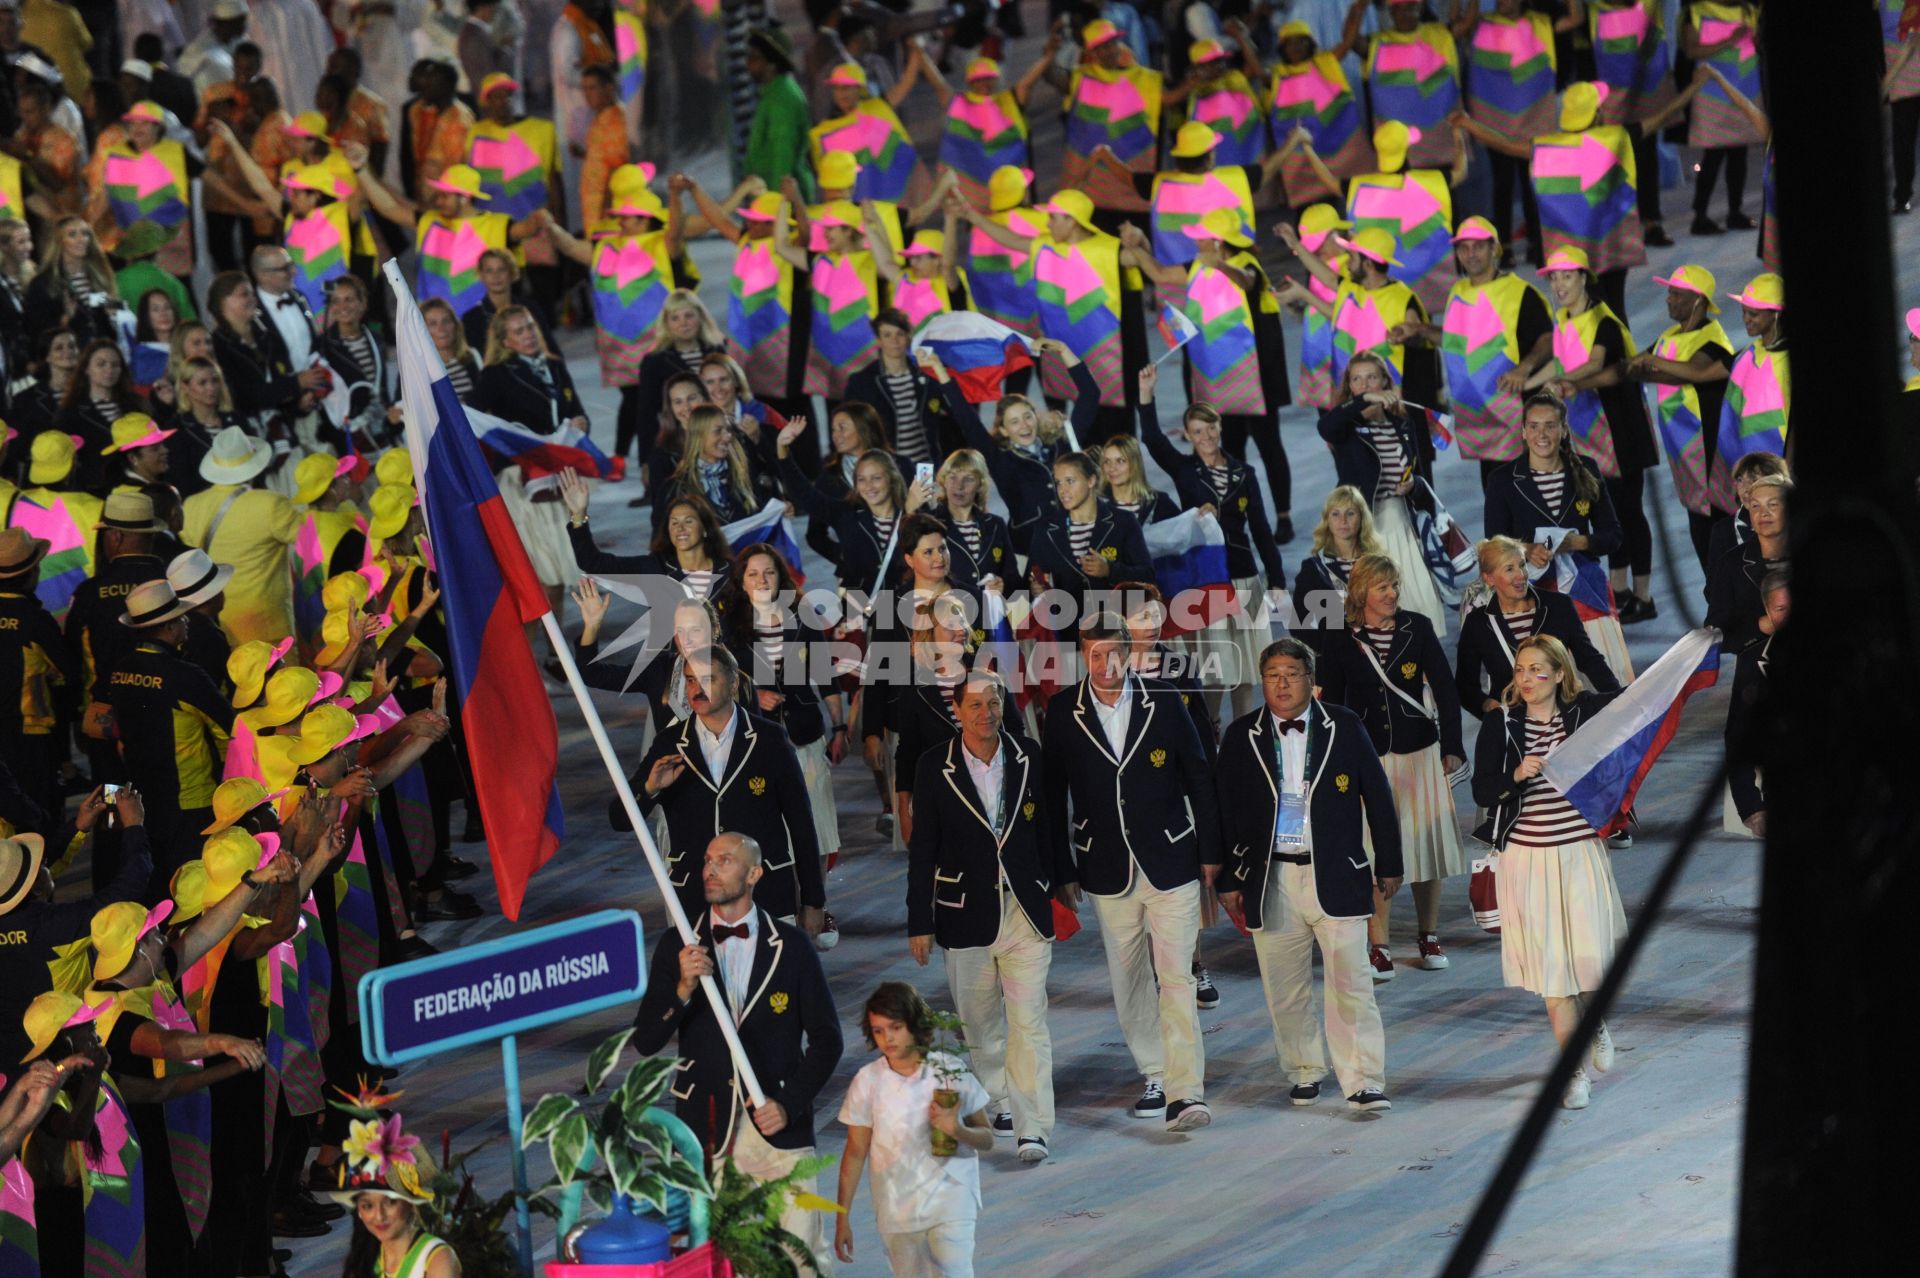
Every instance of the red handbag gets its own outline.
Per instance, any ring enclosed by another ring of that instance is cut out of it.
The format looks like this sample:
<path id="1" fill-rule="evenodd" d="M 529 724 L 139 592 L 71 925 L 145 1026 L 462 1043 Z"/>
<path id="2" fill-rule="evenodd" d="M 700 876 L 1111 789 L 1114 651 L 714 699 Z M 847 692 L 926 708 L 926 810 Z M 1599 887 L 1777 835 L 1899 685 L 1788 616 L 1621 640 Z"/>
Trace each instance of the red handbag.
<path id="1" fill-rule="evenodd" d="M 1501 924 L 1497 888 L 1497 855 L 1473 860 L 1469 888 L 1469 900 L 1475 923 L 1487 932 L 1498 935 L 1501 930 Z"/>

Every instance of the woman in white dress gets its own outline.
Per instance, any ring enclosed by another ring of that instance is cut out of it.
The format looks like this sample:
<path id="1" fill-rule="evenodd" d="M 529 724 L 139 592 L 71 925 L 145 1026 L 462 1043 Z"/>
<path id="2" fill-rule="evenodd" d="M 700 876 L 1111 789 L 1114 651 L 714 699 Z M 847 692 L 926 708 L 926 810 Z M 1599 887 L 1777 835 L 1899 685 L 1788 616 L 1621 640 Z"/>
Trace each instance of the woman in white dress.
<path id="1" fill-rule="evenodd" d="M 1543 996 L 1555 1039 L 1563 1045 L 1582 1016 L 1582 996 L 1598 988 L 1627 925 L 1606 842 L 1540 773 L 1545 757 L 1617 694 L 1579 692 L 1575 665 L 1565 646 L 1552 636 L 1536 635 L 1519 643 L 1504 707 L 1486 714 L 1477 743 L 1472 784 L 1475 798 L 1490 814 L 1475 836 L 1499 849 L 1497 868 L 1503 972 L 1506 984 Z M 1589 1063 L 1600 1073 L 1612 1067 L 1615 1049 L 1604 1024 L 1594 1038 Z M 1569 1109 L 1583 1108 L 1589 1103 L 1590 1081 L 1584 1067 L 1576 1073 L 1562 1102 Z"/>

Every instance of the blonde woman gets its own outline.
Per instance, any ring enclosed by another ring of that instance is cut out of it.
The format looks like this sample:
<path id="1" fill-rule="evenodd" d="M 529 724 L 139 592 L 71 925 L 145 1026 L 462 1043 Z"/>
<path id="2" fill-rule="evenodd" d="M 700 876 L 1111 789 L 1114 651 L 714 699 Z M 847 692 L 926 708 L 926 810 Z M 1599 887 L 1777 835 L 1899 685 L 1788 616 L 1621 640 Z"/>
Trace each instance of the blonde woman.
<path id="1" fill-rule="evenodd" d="M 1289 621 L 1289 633 L 1322 652 L 1326 636 L 1342 630 L 1350 572 L 1360 555 L 1384 553 L 1365 498 L 1358 488 L 1342 484 L 1333 489 L 1324 500 L 1320 520 L 1313 531 L 1311 550 L 1296 570 L 1292 591 L 1294 615 Z"/>
<path id="2" fill-rule="evenodd" d="M 677 498 L 695 493 L 704 498 L 723 525 L 757 513 L 774 491 L 772 481 L 752 464 L 735 428 L 722 410 L 707 403 L 691 409 L 686 420 L 686 437 L 677 468 L 652 495 L 655 530 L 662 526 L 668 506 Z"/>
<path id="3" fill-rule="evenodd" d="M 1467 872 L 1467 862 L 1460 839 L 1450 777 L 1465 766 L 1457 688 L 1434 627 L 1425 616 L 1400 606 L 1401 572 L 1391 557 L 1376 553 L 1359 556 L 1350 573 L 1343 635 L 1328 635 L 1317 670 L 1324 700 L 1349 707 L 1362 719 L 1391 785 L 1400 832 L 1405 881 L 1411 885 L 1417 914 L 1417 964 L 1429 972 L 1451 965 L 1437 933 L 1443 880 Z M 1390 901 L 1376 892 L 1375 911 L 1369 927 L 1370 955 L 1376 982 L 1393 979 L 1395 971 L 1389 948 Z"/>
<path id="4" fill-rule="evenodd" d="M 1578 692 L 1574 661 L 1557 638 L 1535 634 L 1516 648 L 1513 678 L 1502 694 L 1502 707 L 1486 714 L 1477 740 L 1472 785 L 1474 799 L 1490 813 L 1475 835 L 1497 848 L 1504 983 L 1543 997 L 1555 1040 L 1563 1045 L 1580 1020 L 1582 995 L 1598 988 L 1627 925 L 1606 842 L 1540 773 L 1546 756 L 1616 695 Z M 1614 1061 L 1614 1045 L 1604 1024 L 1593 1041 L 1590 1062 L 1595 1071 L 1606 1072 Z M 1562 1102 L 1569 1109 L 1585 1108 L 1591 1095 L 1585 1068 L 1577 1071 Z"/>
<path id="5" fill-rule="evenodd" d="M 957 587 L 1001 590 L 1016 561 L 1008 522 L 987 509 L 993 487 L 985 458 L 976 449 L 965 448 L 951 452 L 934 476 L 939 497 L 927 512 L 940 520 L 948 529 L 947 546 L 952 560 L 951 577 Z"/>
<path id="6" fill-rule="evenodd" d="M 630 397 L 623 389 L 613 456 L 626 456 L 629 448 L 637 444 L 637 459 L 644 463 L 651 457 L 661 426 L 659 418 L 668 380 L 679 374 L 698 375 L 704 356 L 726 350 L 724 333 L 695 292 L 681 287 L 670 292 L 645 340 L 650 350 L 641 362 L 637 388 Z M 647 483 L 661 482 L 665 476 L 647 475 Z"/>
<path id="7" fill-rule="evenodd" d="M 1571 599 L 1555 592 L 1535 590 L 1526 569 L 1526 547 L 1514 538 L 1495 535 L 1477 546 L 1481 580 L 1489 593 L 1483 605 L 1469 610 L 1463 619 L 1457 647 L 1455 678 L 1462 706 L 1468 713 L 1482 715 L 1499 708 L 1504 690 L 1510 685 L 1517 644 L 1536 634 L 1554 637 L 1568 649 L 1584 679 L 1597 691 L 1616 692 L 1622 687 L 1602 654 L 1589 639 Z"/>
<path id="8" fill-rule="evenodd" d="M 1143 526 L 1178 515 L 1179 507 L 1167 494 L 1154 489 L 1146 477 L 1140 441 L 1131 435 L 1117 433 L 1101 444 L 1098 457 L 1101 477 L 1101 491 L 1119 508 L 1134 516 Z"/>
<path id="9" fill-rule="evenodd" d="M 471 400 L 480 376 L 480 361 L 469 345 L 462 325 L 451 304 L 442 298 L 433 298 L 421 303 L 420 308 L 424 323 L 433 341 L 457 398 L 464 404 Z"/>
<path id="10" fill-rule="evenodd" d="M 69 328 L 83 342 L 119 338 L 119 317 L 127 310 L 118 293 L 113 268 L 86 219 L 77 215 L 60 218 L 53 226 L 34 277 L 26 286 L 22 302 L 28 332 L 54 328 Z"/>
<path id="11" fill-rule="evenodd" d="M 24 310 L 25 292 L 34 275 L 32 230 L 24 221 L 12 216 L 0 217 L 0 374 L 8 383 L 28 377 L 31 343 Z M 4 399 L 6 386 L 0 383 L 0 399 Z"/>
<path id="12" fill-rule="evenodd" d="M 240 416 L 233 411 L 233 402 L 219 363 L 209 355 L 190 355 L 176 362 L 169 379 L 174 409 L 164 422 L 175 433 L 166 440 L 172 479 L 185 498 L 209 485 L 199 473 L 199 464 L 211 448 L 215 436 L 226 427 L 244 425 Z"/>

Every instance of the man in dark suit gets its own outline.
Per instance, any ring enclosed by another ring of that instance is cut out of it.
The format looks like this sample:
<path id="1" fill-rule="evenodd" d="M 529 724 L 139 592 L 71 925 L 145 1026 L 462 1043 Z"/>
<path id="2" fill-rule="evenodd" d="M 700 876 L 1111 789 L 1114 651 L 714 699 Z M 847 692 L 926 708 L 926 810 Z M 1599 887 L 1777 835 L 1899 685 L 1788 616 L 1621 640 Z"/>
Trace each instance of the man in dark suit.
<path id="1" fill-rule="evenodd" d="M 731 1156 L 740 1170 L 760 1181 L 778 1179 L 814 1154 L 813 1110 L 816 1096 L 834 1072 L 844 1050 L 837 1014 L 819 959 L 806 935 L 753 902 L 764 872 L 759 844 L 744 834 L 728 832 L 704 844 L 703 909 L 693 919 L 698 942 L 687 946 L 669 929 L 655 949 L 646 993 L 635 1015 L 634 1047 L 645 1056 L 660 1052 L 674 1038 L 682 1067 L 673 1088 L 678 1113 L 705 1145 Z M 750 1100 L 716 1016 L 730 1016 L 767 1102 L 751 1109 L 750 1121 L 739 1121 Z M 824 1262 L 828 1256 L 817 1213 L 789 1206 L 782 1216 L 782 1226 L 807 1242 L 814 1256 Z M 712 976 L 729 1007 L 716 1009 L 699 986 L 703 976 Z M 813 1192 L 812 1176 L 797 1183 L 800 1191 Z"/>
<path id="2" fill-rule="evenodd" d="M 1072 865 L 1062 865 L 1070 902 L 1082 888 L 1094 898 L 1123 1034 L 1147 1085 L 1131 1111 L 1135 1117 L 1164 1116 L 1168 1131 L 1189 1131 L 1209 1124 L 1212 1115 L 1204 1100 L 1204 1053 L 1199 1034 L 1193 961 L 1203 891 L 1210 889 L 1221 859 L 1218 821 L 1207 759 L 1191 718 L 1175 691 L 1128 670 L 1129 635 L 1118 617 L 1103 613 L 1081 623 L 1080 648 L 1088 675 L 1051 698 L 1043 735 L 1049 837 L 1056 845 L 1067 843 L 1070 807 Z"/>
<path id="3" fill-rule="evenodd" d="M 1221 904 L 1244 917 L 1254 941 L 1281 1066 L 1292 1084 L 1290 1099 L 1298 1106 L 1316 1101 L 1330 1043 L 1334 1068 L 1350 1108 L 1376 1112 L 1392 1108 L 1384 1092 L 1384 1034 L 1374 995 L 1367 936 L 1376 883 L 1382 898 L 1391 898 L 1402 882 L 1400 838 L 1390 787 L 1366 729 L 1353 711 L 1314 698 L 1314 651 L 1291 637 L 1267 646 L 1259 663 L 1265 705 L 1227 727 L 1217 773 L 1228 859 Z M 1312 948 L 1318 940 L 1325 970 L 1326 1039 L 1313 1013 Z M 1372 837 L 1372 865 L 1362 842 L 1363 817 Z"/>
<path id="4" fill-rule="evenodd" d="M 922 754 L 913 785 L 915 820 L 910 842 L 907 904 L 910 953 L 925 966 L 936 940 L 944 950 L 948 984 L 971 1046 L 970 1065 L 988 1093 L 995 1134 L 1017 1135 L 1017 1154 L 1024 1163 L 1045 1161 L 1055 1115 L 1046 986 L 1054 934 L 1051 894 L 1066 870 L 1063 844 L 1049 841 L 1050 826 L 1041 814 L 1046 792 L 1039 752 L 1033 742 L 1003 728 L 1005 687 L 997 673 L 976 669 L 961 684 L 954 699 L 962 734 Z"/>
<path id="5" fill-rule="evenodd" d="M 736 660 L 726 647 L 717 645 L 684 660 L 685 686 L 690 715 L 660 731 L 630 782 L 643 812 L 662 805 L 669 829 L 668 874 L 689 918 L 705 908 L 702 885 L 688 856 L 725 832 L 750 835 L 762 850 L 763 877 L 756 892 L 763 907 L 777 918 L 796 920 L 809 936 L 818 936 L 824 924 L 824 888 L 809 795 L 797 755 L 780 725 L 748 712 L 735 702 L 741 678 Z M 609 803 L 609 818 L 616 831 L 632 828 L 617 798 Z"/>

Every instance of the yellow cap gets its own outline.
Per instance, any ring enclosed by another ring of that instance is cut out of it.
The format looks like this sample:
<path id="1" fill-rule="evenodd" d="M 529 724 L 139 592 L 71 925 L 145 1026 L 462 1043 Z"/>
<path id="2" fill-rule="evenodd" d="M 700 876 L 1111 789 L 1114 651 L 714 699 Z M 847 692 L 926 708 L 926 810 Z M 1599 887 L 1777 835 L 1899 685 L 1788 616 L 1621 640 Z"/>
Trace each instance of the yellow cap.
<path id="1" fill-rule="evenodd" d="M 1338 211 L 1333 205 L 1321 203 L 1309 206 L 1300 216 L 1297 229 L 1303 241 L 1314 240 L 1307 247 L 1317 250 L 1325 236 L 1336 230 L 1349 230 L 1353 226 L 1351 222 L 1340 217 Z"/>
<path id="2" fill-rule="evenodd" d="M 224 781 L 215 789 L 212 802 L 214 822 L 200 832 L 204 835 L 213 835 L 225 830 L 274 797 L 260 780 L 246 777 L 235 777 Z"/>
<path id="3" fill-rule="evenodd" d="M 1452 242 L 1457 244 L 1466 241 L 1484 241 L 1499 242 L 1499 237 L 1496 229 L 1488 219 L 1482 216 L 1474 215 L 1463 220 L 1452 236 Z"/>
<path id="4" fill-rule="evenodd" d="M 782 197 L 776 192 L 768 192 L 754 198 L 749 204 L 738 210 L 741 217 L 748 221 L 772 222 L 776 218 Z"/>
<path id="5" fill-rule="evenodd" d="M 1069 217 L 1089 231 L 1098 233 L 1092 219 L 1094 208 L 1091 198 L 1084 192 L 1077 190 L 1061 190 L 1040 210 L 1050 215 L 1060 215 Z"/>
<path id="6" fill-rule="evenodd" d="M 1539 274 L 1546 275 L 1558 271 L 1575 270 L 1591 273 L 1590 257 L 1582 248 L 1563 246 L 1553 250 L 1540 270 Z"/>
<path id="7" fill-rule="evenodd" d="M 1780 311 L 1784 309 L 1784 283 L 1779 275 L 1768 272 L 1753 277 L 1741 293 L 1729 295 L 1732 299 L 1747 309 Z"/>
<path id="8" fill-rule="evenodd" d="M 866 87 L 869 81 L 864 70 L 857 62 L 844 62 L 833 67 L 825 82 L 831 86 Z"/>
<path id="9" fill-rule="evenodd" d="M 125 972 L 132 960 L 139 942 L 163 922 L 172 911 L 172 902 L 164 900 L 150 910 L 136 901 L 117 902 L 104 907 L 93 916 L 90 926 L 90 939 L 95 955 L 92 971 L 94 982 L 112 980 Z"/>
<path id="10" fill-rule="evenodd" d="M 320 499 L 331 486 L 338 472 L 339 462 L 331 453 L 323 451 L 310 454 L 300 460 L 295 469 L 294 476 L 296 488 L 293 499 L 296 504 L 310 504 Z"/>
<path id="11" fill-rule="evenodd" d="M 1034 175 L 1032 170 L 1012 165 L 1002 165 L 992 173 L 989 180 L 989 207 L 991 212 L 1004 212 L 1020 205 L 1026 197 L 1031 185 Z"/>
<path id="12" fill-rule="evenodd" d="M 49 991 L 36 997 L 28 1007 L 23 1017 L 23 1027 L 31 1043 L 30 1051 L 21 1059 L 21 1063 L 30 1062 L 43 1055 L 65 1028 L 93 1021 L 111 1000 L 92 1006 L 87 1005 L 78 995 L 56 991 Z"/>
<path id="13" fill-rule="evenodd" d="M 1000 67 L 994 59 L 983 57 L 976 57 L 969 64 L 965 73 L 966 80 L 970 83 L 979 80 L 997 78 L 1000 74 Z"/>
<path id="14" fill-rule="evenodd" d="M 618 166 L 608 178 L 608 190 L 617 197 L 647 189 L 657 170 L 652 163 L 629 163 Z"/>
<path id="15" fill-rule="evenodd" d="M 838 199 L 827 203 L 814 219 L 815 223 L 822 226 L 843 226 L 857 231 L 863 229 L 864 223 L 860 208 L 852 200 Z"/>
<path id="16" fill-rule="evenodd" d="M 495 72 L 483 77 L 477 97 L 483 102 L 496 92 L 505 91 L 510 93 L 518 90 L 522 86 L 511 76 L 501 72 Z"/>
<path id="17" fill-rule="evenodd" d="M 335 575 L 326 582 L 322 591 L 322 606 L 327 611 L 356 610 L 362 608 L 371 596 L 371 585 L 366 576 L 358 572 L 344 572 Z"/>
<path id="18" fill-rule="evenodd" d="M 1115 23 L 1101 17 L 1084 26 L 1082 33 L 1082 46 L 1089 51 L 1122 36 Z"/>
<path id="19" fill-rule="evenodd" d="M 1228 57 L 1228 50 L 1220 41 L 1213 39 L 1203 39 L 1194 42 L 1190 47 L 1189 56 L 1190 63 L 1197 65 L 1207 62 L 1222 59 Z"/>
<path id="20" fill-rule="evenodd" d="M 1708 313 L 1717 314 L 1721 311 L 1714 299 L 1717 282 L 1712 272 L 1701 266 L 1693 264 L 1686 264 L 1677 268 L 1667 277 L 1653 276 L 1653 282 L 1664 287 L 1695 293 L 1707 299 Z"/>
<path id="21" fill-rule="evenodd" d="M 1213 239 L 1238 247 L 1249 247 L 1253 241 L 1245 234 L 1238 213 L 1228 209 L 1215 209 L 1204 214 L 1197 223 L 1184 226 L 1180 229 L 1186 237 L 1194 240 Z"/>
<path id="22" fill-rule="evenodd" d="M 285 126 L 284 131 L 295 136 L 331 142 L 332 138 L 328 132 L 326 117 L 317 110 L 307 110 L 296 114 L 291 123 Z"/>
<path id="23" fill-rule="evenodd" d="M 313 670 L 302 667 L 285 667 L 274 672 L 266 682 L 260 704 L 242 713 L 248 725 L 257 732 L 263 728 L 277 728 L 290 723 L 305 713 L 320 686 L 320 675 Z"/>
<path id="24" fill-rule="evenodd" d="M 206 867 L 202 860 L 196 859 L 185 863 L 176 870 L 170 882 L 170 893 L 174 905 L 173 920 L 176 925 L 188 922 L 198 917 L 204 912 L 206 891 L 208 882 Z"/>
<path id="25" fill-rule="evenodd" d="M 374 474 L 378 484 L 412 485 L 415 481 L 410 452 L 404 447 L 395 447 L 382 454 L 374 465 Z"/>
<path id="26" fill-rule="evenodd" d="M 254 869 L 261 861 L 263 849 L 261 843 L 253 835 L 236 828 L 227 828 L 204 842 L 201 858 L 206 878 L 203 901 L 217 904 L 239 884 L 243 876 Z"/>
<path id="27" fill-rule="evenodd" d="M 1313 36 L 1311 28 L 1305 21 L 1294 20 L 1286 23 L 1279 29 L 1276 38 L 1280 42 L 1296 38 L 1312 40 Z"/>
<path id="28" fill-rule="evenodd" d="M 1358 231 L 1342 242 L 1350 249 L 1385 266 L 1402 265 L 1394 255 L 1396 245 L 1394 236 L 1386 230 L 1375 227 L 1367 227 Z"/>
<path id="29" fill-rule="evenodd" d="M 322 646 L 314 659 L 322 665 L 330 665 L 337 661 L 345 649 L 348 640 L 350 614 L 348 610 L 334 610 L 326 614 L 321 627 Z"/>
<path id="30" fill-rule="evenodd" d="M 1374 130 L 1373 141 L 1380 171 L 1389 174 L 1399 172 L 1405 167 L 1408 149 L 1422 138 L 1421 131 L 1398 120 L 1388 120 L 1380 123 Z"/>
<path id="31" fill-rule="evenodd" d="M 1194 158 L 1209 154 L 1218 146 L 1220 139 L 1218 133 L 1204 122 L 1190 121 L 1178 129 L 1171 155 L 1175 158 Z"/>
<path id="32" fill-rule="evenodd" d="M 61 482 L 72 473 L 79 440 L 65 432 L 50 430 L 35 435 L 30 447 L 29 483 L 36 485 L 46 485 Z"/>
<path id="33" fill-rule="evenodd" d="M 1593 124 L 1600 107 L 1608 97 L 1609 86 L 1601 82 L 1583 81 L 1570 84 L 1564 92 L 1559 114 L 1559 127 L 1562 132 L 1580 132 Z"/>
<path id="34" fill-rule="evenodd" d="M 323 705 L 312 710 L 302 722 L 299 743 L 291 752 L 292 760 L 302 766 L 312 765 L 349 742 L 371 734 L 372 716 L 357 717 L 345 708 L 335 705 Z"/>
<path id="35" fill-rule="evenodd" d="M 369 525 L 367 537 L 378 542 L 399 533 L 406 524 L 415 500 L 415 491 L 411 485 L 385 484 L 378 488 L 369 501 Z"/>
<path id="36" fill-rule="evenodd" d="M 436 190 L 458 194 L 477 201 L 490 201 L 491 197 L 482 190 L 482 180 L 478 170 L 464 163 L 457 163 L 448 167 L 439 178 L 429 180 L 428 185 Z"/>
<path id="37" fill-rule="evenodd" d="M 903 252 L 902 256 L 927 255 L 937 256 L 945 253 L 946 245 L 943 230 L 923 229 L 916 232 L 911 242 Z"/>
<path id="38" fill-rule="evenodd" d="M 819 184 L 824 190 L 849 190 L 854 186 L 861 166 L 850 152 L 832 151 L 824 154 L 816 167 L 816 173 Z"/>
<path id="39" fill-rule="evenodd" d="M 271 645 L 263 640 L 250 640 L 231 649 L 225 669 L 234 685 L 231 703 L 236 710 L 250 706 L 259 698 L 262 687 L 269 673 L 291 648 L 293 642 L 290 638 Z"/>

